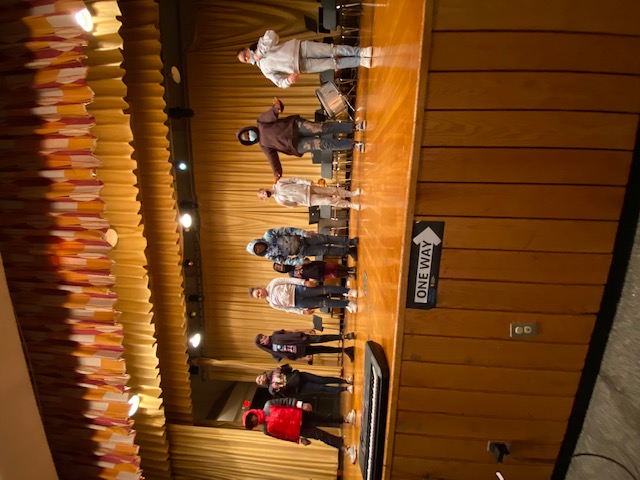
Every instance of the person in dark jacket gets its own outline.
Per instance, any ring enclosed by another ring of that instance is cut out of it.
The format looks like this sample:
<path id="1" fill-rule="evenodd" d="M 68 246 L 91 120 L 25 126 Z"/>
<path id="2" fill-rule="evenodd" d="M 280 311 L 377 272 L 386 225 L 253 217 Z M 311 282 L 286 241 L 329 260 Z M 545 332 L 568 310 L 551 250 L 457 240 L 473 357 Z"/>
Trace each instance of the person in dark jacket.
<path id="1" fill-rule="evenodd" d="M 275 360 L 280 361 L 283 359 L 294 360 L 304 360 L 311 364 L 312 363 L 314 354 L 329 353 L 342 353 L 343 349 L 339 347 L 319 346 L 313 345 L 315 344 L 355 338 L 355 333 L 350 333 L 343 335 L 315 335 L 310 332 L 296 331 L 288 331 L 283 329 L 274 332 L 269 336 L 262 334 L 258 334 L 255 339 L 255 343 L 257 347 L 269 353 Z M 344 353 L 352 362 L 354 358 L 354 346 L 344 348 Z"/>
<path id="2" fill-rule="evenodd" d="M 346 236 L 330 235 L 318 233 L 294 227 L 279 227 L 267 230 L 262 237 L 253 240 L 247 244 L 246 251 L 257 256 L 264 257 L 274 262 L 289 265 L 298 265 L 303 264 L 306 257 L 319 255 L 328 256 L 343 256 L 348 254 L 357 261 L 357 248 L 359 241 L 358 236 L 351 239 Z"/>
<path id="3" fill-rule="evenodd" d="M 328 279 L 343 278 L 349 277 L 355 279 L 355 268 L 343 264 L 339 264 L 335 262 L 319 261 L 311 261 L 306 257 L 301 265 L 286 265 L 278 263 L 273 263 L 273 269 L 280 273 L 287 273 L 290 277 L 308 280 L 314 280 L 322 282 Z"/>
<path id="4" fill-rule="evenodd" d="M 282 177 L 283 172 L 279 157 L 279 153 L 301 157 L 304 153 L 325 150 L 337 151 L 342 150 L 350 150 L 355 146 L 352 138 L 333 138 L 334 134 L 351 134 L 355 128 L 352 122 L 335 122 L 315 123 L 296 115 L 279 118 L 279 115 L 285 107 L 279 99 L 274 98 L 272 107 L 257 118 L 257 126 L 249 126 L 241 128 L 237 133 L 237 137 L 241 144 L 247 146 L 258 144 L 268 159 L 274 175 L 274 184 Z M 356 146 L 360 148 L 360 142 Z"/>
<path id="5" fill-rule="evenodd" d="M 292 369 L 291 365 L 285 364 L 269 372 L 264 372 L 256 377 L 256 382 L 259 386 L 268 388 L 270 394 L 274 396 L 283 396 L 287 397 L 320 393 L 328 393 L 339 394 L 345 391 L 353 393 L 352 377 L 347 378 L 346 380 L 338 377 L 332 377 L 320 376 Z"/>
<path id="6" fill-rule="evenodd" d="M 310 444 L 309 438 L 319 440 L 344 452 L 353 464 L 356 459 L 356 446 L 345 447 L 342 437 L 331 434 L 317 427 L 326 426 L 339 426 L 343 423 L 355 425 L 356 421 L 356 413 L 353 409 L 344 417 L 340 415 L 324 415 L 312 412 L 312 405 L 292 398 L 281 398 L 267 401 L 262 409 L 253 409 L 246 411 L 243 415 L 243 424 L 249 431 L 262 424 L 265 435 L 296 443 L 301 443 L 306 446 Z"/>

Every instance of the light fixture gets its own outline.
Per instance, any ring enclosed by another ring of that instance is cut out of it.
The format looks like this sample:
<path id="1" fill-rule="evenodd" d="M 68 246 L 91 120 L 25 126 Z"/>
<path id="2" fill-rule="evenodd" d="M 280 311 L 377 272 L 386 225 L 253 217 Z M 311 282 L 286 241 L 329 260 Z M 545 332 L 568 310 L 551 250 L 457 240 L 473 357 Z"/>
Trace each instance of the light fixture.
<path id="1" fill-rule="evenodd" d="M 181 80 L 181 76 L 180 71 L 177 66 L 172 66 L 170 69 L 171 78 L 175 83 L 180 84 Z"/>
<path id="2" fill-rule="evenodd" d="M 140 398 L 139 395 L 135 394 L 127 401 L 130 406 L 128 414 L 129 417 L 133 416 L 137 411 L 139 407 L 140 402 Z"/>
<path id="3" fill-rule="evenodd" d="M 496 477 L 500 480 L 505 480 L 505 477 L 500 473 L 502 472 L 497 471 L 496 473 Z"/>
<path id="4" fill-rule="evenodd" d="M 180 222 L 184 228 L 188 228 L 187 229 L 191 227 L 193 221 L 191 215 L 187 213 L 184 213 L 180 219 Z"/>
<path id="5" fill-rule="evenodd" d="M 202 338 L 201 334 L 200 333 L 196 333 L 198 334 L 195 334 L 189 338 L 189 343 L 195 348 L 199 346 L 201 342 Z"/>
<path id="6" fill-rule="evenodd" d="M 178 162 L 176 165 L 178 169 L 182 171 L 186 171 L 188 167 L 186 163 L 184 162 Z"/>
<path id="7" fill-rule="evenodd" d="M 85 31 L 88 32 L 92 31 L 93 27 L 93 23 L 91 15 L 88 9 L 84 8 L 76 13 L 74 17 L 79 26 Z"/>
<path id="8" fill-rule="evenodd" d="M 183 266 L 189 268 L 194 266 L 194 264 L 193 260 L 189 259 L 187 259 L 183 262 Z"/>
<path id="9" fill-rule="evenodd" d="M 195 311 L 190 311 L 189 313 L 189 317 L 192 318 L 196 318 L 197 316 L 197 312 Z"/>

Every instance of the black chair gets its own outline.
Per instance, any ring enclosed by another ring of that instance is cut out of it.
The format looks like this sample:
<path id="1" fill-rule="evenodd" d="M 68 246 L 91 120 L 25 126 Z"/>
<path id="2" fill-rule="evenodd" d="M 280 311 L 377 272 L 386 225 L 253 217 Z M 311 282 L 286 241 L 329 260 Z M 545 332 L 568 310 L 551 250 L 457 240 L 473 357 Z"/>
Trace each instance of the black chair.
<path id="1" fill-rule="evenodd" d="M 333 3 L 333 8 L 329 7 L 320 7 L 318 15 L 319 22 L 323 27 L 329 31 L 333 31 L 337 29 L 337 11 L 335 7 L 335 0 Z M 325 4 L 325 0 L 322 1 L 323 5 Z"/>
<path id="2" fill-rule="evenodd" d="M 320 25 L 319 25 L 318 21 L 306 15 L 305 14 L 304 19 L 305 27 L 306 29 L 315 33 L 322 33 L 326 34 L 331 32 L 322 26 Z"/>

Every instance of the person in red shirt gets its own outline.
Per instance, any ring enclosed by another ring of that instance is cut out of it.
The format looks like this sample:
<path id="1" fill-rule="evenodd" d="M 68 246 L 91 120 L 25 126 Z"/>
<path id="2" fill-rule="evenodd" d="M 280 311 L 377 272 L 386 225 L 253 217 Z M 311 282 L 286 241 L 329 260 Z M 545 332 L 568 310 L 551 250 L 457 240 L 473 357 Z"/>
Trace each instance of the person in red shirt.
<path id="1" fill-rule="evenodd" d="M 338 426 L 344 423 L 355 425 L 356 419 L 356 411 L 352 409 L 346 417 L 331 415 L 318 414 L 312 411 L 312 405 L 292 398 L 281 398 L 267 401 L 262 409 L 252 409 L 245 412 L 243 416 L 243 424 L 249 431 L 262 424 L 265 435 L 296 443 L 301 443 L 306 446 L 311 443 L 309 439 L 317 439 L 344 452 L 352 463 L 355 463 L 357 452 L 355 445 L 345 446 L 342 437 L 331 434 L 318 427 L 325 426 Z"/>

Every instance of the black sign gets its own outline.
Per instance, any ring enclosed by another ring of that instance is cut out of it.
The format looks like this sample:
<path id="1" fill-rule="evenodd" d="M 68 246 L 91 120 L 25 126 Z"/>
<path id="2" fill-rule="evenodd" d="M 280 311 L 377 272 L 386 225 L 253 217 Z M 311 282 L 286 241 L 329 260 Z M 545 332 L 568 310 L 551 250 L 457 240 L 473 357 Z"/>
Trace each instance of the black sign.
<path id="1" fill-rule="evenodd" d="M 410 262 L 406 308 L 429 309 L 436 307 L 437 295 L 437 288 L 444 231 L 444 222 L 421 221 L 413 224 Z"/>

